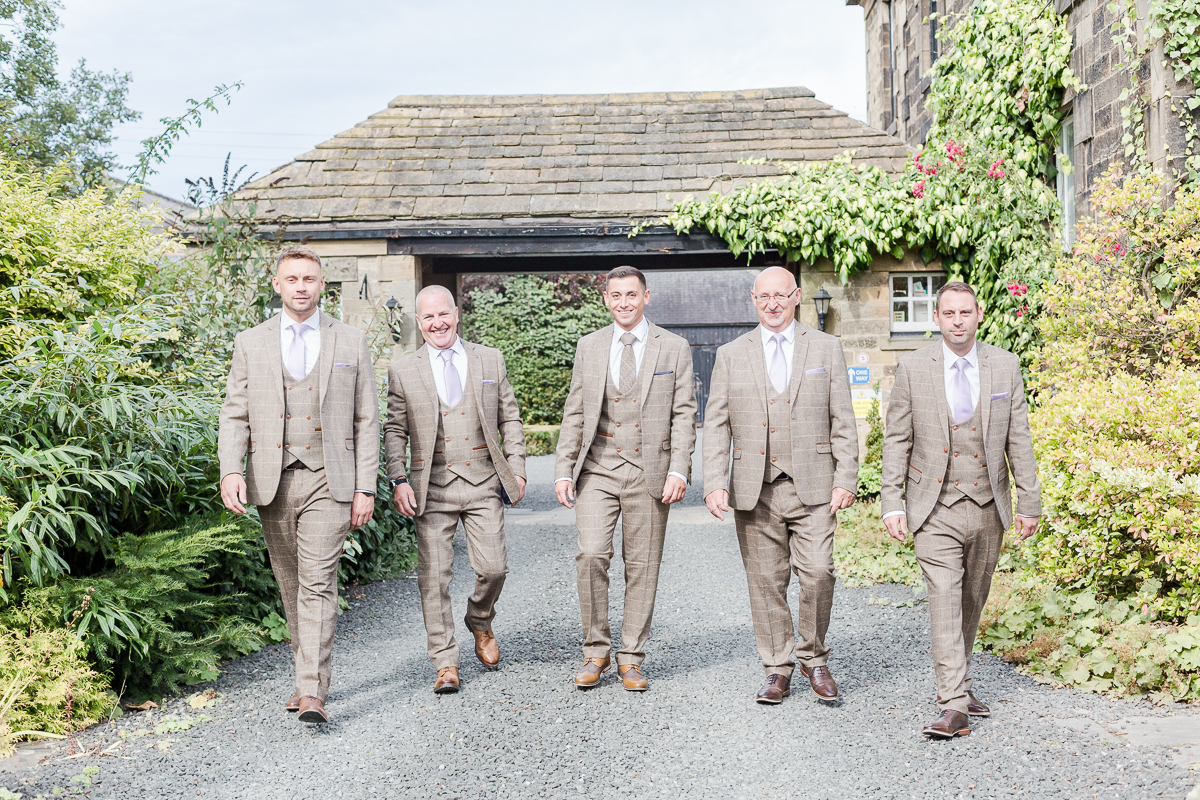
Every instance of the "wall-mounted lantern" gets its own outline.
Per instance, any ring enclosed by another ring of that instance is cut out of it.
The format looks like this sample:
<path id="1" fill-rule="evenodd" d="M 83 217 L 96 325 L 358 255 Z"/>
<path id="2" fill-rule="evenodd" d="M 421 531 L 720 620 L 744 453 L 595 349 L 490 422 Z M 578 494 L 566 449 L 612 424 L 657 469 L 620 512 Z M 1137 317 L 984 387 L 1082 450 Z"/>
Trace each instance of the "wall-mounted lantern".
<path id="1" fill-rule="evenodd" d="M 825 332 L 826 320 L 832 298 L 830 294 L 822 286 L 813 297 L 814 302 L 818 318 L 818 330 Z"/>
<path id="2" fill-rule="evenodd" d="M 393 295 L 385 304 L 387 311 L 386 321 L 394 342 L 399 343 L 402 337 L 402 327 L 401 306 Z"/>

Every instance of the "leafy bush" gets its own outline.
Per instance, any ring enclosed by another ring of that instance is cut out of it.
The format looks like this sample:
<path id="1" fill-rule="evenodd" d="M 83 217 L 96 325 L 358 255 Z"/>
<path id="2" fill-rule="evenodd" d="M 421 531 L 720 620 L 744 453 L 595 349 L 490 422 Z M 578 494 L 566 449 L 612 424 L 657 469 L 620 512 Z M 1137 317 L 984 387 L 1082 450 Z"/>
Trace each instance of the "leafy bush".
<path id="1" fill-rule="evenodd" d="M 537 276 L 517 276 L 506 279 L 499 288 L 481 288 L 470 291 L 468 304 L 464 304 L 464 338 L 497 348 L 504 354 L 508 372 L 524 421 L 528 424 L 560 423 L 569 386 L 576 345 L 581 337 L 612 321 L 594 286 L 580 286 L 578 305 L 564 304 L 552 280 Z"/>
<path id="2" fill-rule="evenodd" d="M 381 456 L 379 479 L 377 484 L 373 519 L 364 526 L 349 533 L 339 568 L 339 583 L 344 588 L 356 583 L 366 583 L 391 578 L 416 566 L 416 534 L 413 519 L 399 513 L 393 501 L 393 492 L 387 477 L 385 459 Z"/>
<path id="3" fill-rule="evenodd" d="M 11 754 L 13 741 L 40 734 L 59 735 L 96 723 L 113 705 L 116 699 L 109 690 L 109 677 L 96 673 L 88 663 L 86 646 L 70 631 L 58 625 L 43 625 L 44 613 L 25 607 L 7 613 L 0 624 L 0 759 Z"/>
<path id="4" fill-rule="evenodd" d="M 914 586 L 923 585 L 923 577 L 915 556 L 911 538 L 903 544 L 888 536 L 881 519 L 881 504 L 877 501 L 858 503 L 838 513 L 839 526 L 835 537 L 833 555 L 836 567 L 846 586 L 865 586 L 881 583 L 898 583 Z"/>
<path id="5" fill-rule="evenodd" d="M 877 398 L 872 400 L 867 416 L 868 432 L 865 443 L 866 453 L 859 466 L 857 494 L 860 501 L 878 497 L 881 491 L 882 463 L 882 448 L 884 431 L 880 411 L 880 403 Z M 875 383 L 874 390 L 879 392 L 879 383 Z"/>
<path id="6" fill-rule="evenodd" d="M 537 426 L 543 429 L 526 427 L 525 432 L 526 454 L 530 457 L 554 453 L 556 449 L 560 432 L 560 426 Z"/>

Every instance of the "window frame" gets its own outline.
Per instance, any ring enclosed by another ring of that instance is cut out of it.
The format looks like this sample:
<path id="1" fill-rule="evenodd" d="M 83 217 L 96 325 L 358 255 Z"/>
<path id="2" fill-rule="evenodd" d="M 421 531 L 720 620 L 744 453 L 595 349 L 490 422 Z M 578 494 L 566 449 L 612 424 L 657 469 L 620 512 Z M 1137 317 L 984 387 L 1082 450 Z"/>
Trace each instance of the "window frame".
<path id="1" fill-rule="evenodd" d="M 937 271 L 923 271 L 919 272 L 902 272 L 890 273 L 888 277 L 888 297 L 889 329 L 891 334 L 923 334 L 938 331 L 935 306 L 937 290 L 948 281 L 946 273 Z M 923 296 L 912 295 L 912 279 L 927 278 L 928 293 Z M 924 322 L 914 321 L 914 309 L 917 303 L 926 304 L 930 317 Z M 899 322 L 895 319 L 897 301 L 906 301 L 908 321 Z M 896 293 L 896 282 L 899 278 L 908 281 L 906 294 L 898 297 Z"/>
<path id="2" fill-rule="evenodd" d="M 1069 251 L 1074 241 L 1077 218 L 1075 196 L 1075 172 L 1073 167 L 1075 136 L 1075 127 L 1073 114 L 1069 114 L 1063 118 L 1055 151 L 1056 163 L 1056 193 L 1062 209 L 1061 230 L 1064 251 Z"/>

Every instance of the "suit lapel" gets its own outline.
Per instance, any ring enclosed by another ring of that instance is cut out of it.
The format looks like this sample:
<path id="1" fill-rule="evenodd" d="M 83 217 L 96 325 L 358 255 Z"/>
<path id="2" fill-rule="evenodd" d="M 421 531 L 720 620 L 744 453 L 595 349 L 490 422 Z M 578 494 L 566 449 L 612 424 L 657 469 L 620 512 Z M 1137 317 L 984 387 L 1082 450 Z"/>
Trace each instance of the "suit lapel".
<path id="1" fill-rule="evenodd" d="M 644 408 L 651 387 L 653 375 L 656 369 L 659 352 L 661 348 L 660 331 L 656 326 L 650 325 L 648 329 L 646 346 L 643 355 L 641 367 L 639 371 L 639 395 Z"/>
<path id="2" fill-rule="evenodd" d="M 977 352 L 979 383 L 979 396 L 978 401 L 980 408 L 983 435 L 986 443 L 990 414 L 990 400 L 992 381 L 991 371 L 986 356 L 986 351 L 982 345 L 977 345 Z"/>
<path id="3" fill-rule="evenodd" d="M 416 350 L 417 370 L 428 397 L 432 400 L 429 406 L 433 412 L 428 420 L 430 425 L 429 432 L 430 438 L 436 435 L 440 405 L 440 399 L 437 392 L 432 370 L 433 366 L 428 344 L 426 344 Z"/>
<path id="4" fill-rule="evenodd" d="M 269 337 L 265 347 L 273 376 L 272 380 L 276 386 L 280 403 L 285 404 L 282 356 L 282 345 L 281 328 L 283 312 L 273 316 L 264 327 L 264 335 Z"/>
<path id="5" fill-rule="evenodd" d="M 593 394 L 596 407 L 598 407 L 603 403 L 606 383 L 609 369 L 609 358 L 615 324 L 604 327 L 605 335 L 598 337 L 594 345 L 594 351 L 590 354 L 585 354 L 586 368 L 585 374 L 591 381 L 592 385 L 586 388 Z"/>
<path id="6" fill-rule="evenodd" d="M 766 413 L 769 384 L 766 374 L 766 365 L 764 351 L 761 338 L 762 330 L 761 326 L 752 331 L 745 339 L 746 357 L 754 377 L 755 384 L 759 390 L 760 407 L 764 414 Z"/>
<path id="7" fill-rule="evenodd" d="M 935 399 L 937 405 L 940 422 L 940 428 L 948 446 L 949 440 L 949 424 L 950 416 L 948 404 L 946 398 L 943 353 L 942 347 L 937 347 L 932 358 L 929 367 L 931 371 L 928 384 L 933 387 L 937 395 Z"/>
<path id="8" fill-rule="evenodd" d="M 330 377 L 331 377 L 336 339 L 336 332 L 333 326 L 333 318 L 325 314 L 320 314 L 320 322 L 319 329 L 321 344 L 319 359 L 319 402 L 323 403 Z"/>
<path id="9" fill-rule="evenodd" d="M 789 386 L 789 395 L 795 403 L 804 374 L 804 368 L 806 361 L 807 351 L 810 343 L 807 337 L 807 330 L 797 323 L 795 328 L 793 348 L 792 369 L 791 380 Z"/>
<path id="10" fill-rule="evenodd" d="M 473 345 L 463 340 L 464 349 L 467 353 L 468 369 L 468 381 L 471 386 L 478 417 L 481 423 L 485 418 L 482 402 L 482 381 L 483 369 L 482 360 L 477 348 Z"/>

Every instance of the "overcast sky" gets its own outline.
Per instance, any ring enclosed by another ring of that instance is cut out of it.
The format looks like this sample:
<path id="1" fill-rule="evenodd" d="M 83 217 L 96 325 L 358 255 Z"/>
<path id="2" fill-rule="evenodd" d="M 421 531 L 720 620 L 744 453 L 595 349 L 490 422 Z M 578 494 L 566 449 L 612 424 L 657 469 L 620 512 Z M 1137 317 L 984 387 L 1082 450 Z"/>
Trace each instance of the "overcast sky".
<path id="1" fill-rule="evenodd" d="M 130 105 L 143 114 L 141 121 L 120 128 L 116 151 L 126 165 L 132 162 L 142 139 L 161 131 L 160 118 L 182 114 L 187 98 L 204 98 L 218 83 L 244 82 L 229 107 L 206 117 L 202 128 L 177 145 L 170 160 L 149 183 L 158 192 L 182 198 L 188 177 L 219 176 L 226 153 L 232 153 L 231 163 L 262 175 L 383 108 L 396 95 L 445 94 L 591 93 L 681 90 L 725 90 L 805 85 L 824 101 L 862 121 L 866 112 L 864 33 L 861 9 L 839 0 L 688 0 L 588 3 L 540 2 L 412 2 L 385 0 L 332 3 L 309 0 L 210 0 L 198 4 L 137 0 L 66 0 L 57 41 L 63 72 L 83 56 L 92 69 L 118 70 L 132 74 Z"/>

